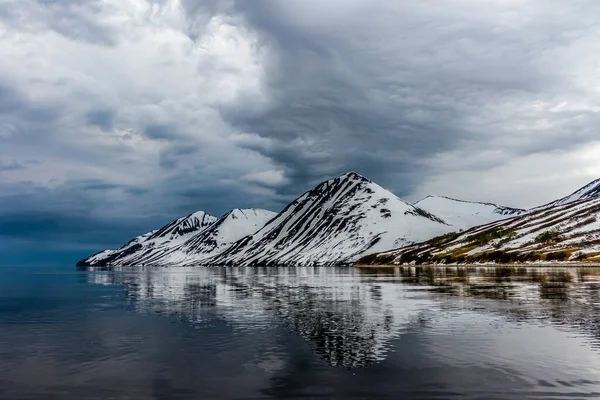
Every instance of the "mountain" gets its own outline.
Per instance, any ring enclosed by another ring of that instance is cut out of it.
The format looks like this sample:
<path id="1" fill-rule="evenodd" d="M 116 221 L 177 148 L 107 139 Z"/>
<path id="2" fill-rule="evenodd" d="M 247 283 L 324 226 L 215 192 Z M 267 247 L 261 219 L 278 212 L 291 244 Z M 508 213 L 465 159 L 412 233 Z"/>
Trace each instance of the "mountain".
<path id="1" fill-rule="evenodd" d="M 174 246 L 184 242 L 196 233 L 204 229 L 215 222 L 217 218 L 202 211 L 199 211 L 173 221 L 158 230 L 147 233 L 131 240 L 119 249 L 113 250 L 105 250 L 78 262 L 77 266 L 106 265 L 118 265 L 133 264 L 139 262 L 150 255 L 157 255 L 166 253 Z"/>
<path id="2" fill-rule="evenodd" d="M 497 205 L 492 203 L 476 202 L 465 201 L 443 196 L 428 196 L 414 204 L 418 207 L 441 218 L 447 223 L 453 226 L 456 230 L 469 228 L 473 226 L 479 225 L 514 216 L 521 215 L 527 212 L 526 210 Z"/>
<path id="3" fill-rule="evenodd" d="M 158 257 L 148 257 L 144 259 L 144 263 L 164 265 L 194 265 L 206 263 L 207 259 L 216 256 L 240 239 L 255 232 L 261 228 L 270 220 L 275 217 L 277 213 L 261 209 L 235 209 L 220 217 L 217 221 L 179 245 L 174 247 L 166 254 L 162 254 Z"/>
<path id="4" fill-rule="evenodd" d="M 374 264 L 387 264 L 476 263 L 485 262 L 500 263 L 523 262 L 589 261 L 600 262 L 600 197 L 589 196 L 589 198 L 532 210 L 523 215 L 472 228 L 460 233 L 451 233 L 402 248 L 371 255 L 360 259 L 357 263 Z"/>
<path id="5" fill-rule="evenodd" d="M 567 196 L 544 205 L 534 208 L 533 210 L 549 208 L 554 206 L 566 204 L 577 201 L 582 200 L 600 197 L 600 179 L 597 179 L 584 186 L 571 194 Z"/>
<path id="6" fill-rule="evenodd" d="M 539 234 L 552 228 L 560 231 L 571 228 L 562 225 L 560 213 L 571 209 L 569 205 L 580 207 L 583 202 L 600 198 L 600 179 L 592 182 L 569 196 L 530 210 L 525 210 L 481 202 L 469 202 L 441 196 L 429 196 L 413 205 L 403 200 L 357 173 L 351 172 L 321 183 L 292 202 L 279 214 L 260 209 L 234 210 L 217 219 L 201 211 L 176 220 L 160 229 L 135 238 L 117 250 L 105 250 L 79 262 L 79 266 L 98 265 L 318 265 L 347 264 L 367 255 L 385 251 L 383 258 L 368 258 L 367 262 L 394 259 L 391 255 L 415 251 L 424 257 L 418 259 L 438 261 L 442 255 L 448 259 L 457 256 L 472 260 L 474 255 L 498 251 L 521 252 L 515 238 L 529 237 L 527 232 L 508 225 L 515 221 L 529 227 L 524 221 L 535 221 L 541 215 L 549 214 L 539 225 L 530 227 Z M 449 254 L 444 253 L 444 245 L 451 239 L 462 238 L 466 244 L 468 231 L 488 237 L 490 246 L 454 246 Z M 496 228 L 517 236 L 494 238 L 497 233 L 483 231 Z M 592 232 L 596 215 L 590 215 L 584 223 Z M 572 248 L 583 251 L 589 240 L 577 239 L 586 243 Z M 403 246 L 410 246 L 405 250 L 393 250 Z M 560 248 L 549 248 L 549 252 Z M 425 257 L 430 252 L 432 257 Z M 517 247 L 500 247 L 506 245 Z"/>
<path id="7" fill-rule="evenodd" d="M 205 259 L 216 255 L 241 238 L 256 231 L 277 214 L 273 212 L 259 209 L 234 209 L 218 219 L 202 212 L 194 213 L 187 217 L 176 220 L 157 231 L 134 239 L 118 250 L 107 250 L 81 261 L 77 264 L 81 266 L 100 265 L 170 265 L 195 264 L 202 263 Z"/>
<path id="8" fill-rule="evenodd" d="M 257 232 L 238 241 L 220 255 L 210 260 L 211 264 L 245 265 L 323 265 L 349 263 L 365 253 L 384 250 L 423 240 L 454 229 L 435 215 L 404 201 L 361 175 L 351 172 L 321 183 L 295 200 Z"/>

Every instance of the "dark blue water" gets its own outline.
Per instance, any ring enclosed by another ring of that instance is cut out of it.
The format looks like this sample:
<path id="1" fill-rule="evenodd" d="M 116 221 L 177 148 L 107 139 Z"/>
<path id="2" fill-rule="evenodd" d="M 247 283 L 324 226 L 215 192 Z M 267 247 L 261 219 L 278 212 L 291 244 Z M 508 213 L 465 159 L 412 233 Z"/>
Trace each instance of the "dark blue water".
<path id="1" fill-rule="evenodd" d="M 171 268 L 136 268 L 113 271 L 79 271 L 69 268 L 0 268 L 0 399 L 275 399 L 286 398 L 393 399 L 600 398 L 600 272 L 592 270 L 477 268 L 402 268 L 366 271 L 349 268 Z"/>

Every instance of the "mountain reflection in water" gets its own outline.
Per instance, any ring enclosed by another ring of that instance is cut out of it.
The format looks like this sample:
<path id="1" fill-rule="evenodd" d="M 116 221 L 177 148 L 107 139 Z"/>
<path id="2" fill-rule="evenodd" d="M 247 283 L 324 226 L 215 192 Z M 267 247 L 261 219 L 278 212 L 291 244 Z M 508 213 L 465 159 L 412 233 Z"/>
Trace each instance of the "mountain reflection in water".
<path id="1" fill-rule="evenodd" d="M 139 312 L 175 316 L 200 326 L 218 318 L 239 331 L 269 329 L 274 319 L 290 331 L 307 340 L 315 352 L 330 365 L 349 368 L 363 367 L 385 360 L 394 348 L 394 339 L 401 338 L 404 332 L 434 325 L 436 320 L 449 313 L 472 313 L 502 317 L 506 323 L 548 324 L 581 336 L 592 349 L 600 347 L 600 269 L 482 267 L 472 267 L 410 267 L 354 269 L 350 268 L 142 268 L 115 267 L 108 269 L 93 269 L 86 275 L 89 283 L 122 286 L 131 305 Z M 434 329 L 451 329 L 440 325 Z"/>

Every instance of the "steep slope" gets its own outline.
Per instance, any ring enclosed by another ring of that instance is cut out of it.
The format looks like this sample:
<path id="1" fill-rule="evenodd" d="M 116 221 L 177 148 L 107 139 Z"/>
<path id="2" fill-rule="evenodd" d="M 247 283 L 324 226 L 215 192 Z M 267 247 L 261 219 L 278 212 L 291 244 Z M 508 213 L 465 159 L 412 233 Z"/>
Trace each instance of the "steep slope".
<path id="1" fill-rule="evenodd" d="M 415 244 L 402 248 L 365 257 L 357 263 L 376 264 L 396 264 L 415 263 L 419 264 L 438 263 L 467 263 L 490 262 L 500 263 L 545 261 L 550 262 L 573 260 L 600 262 L 600 198 L 593 198 L 582 200 L 531 211 L 523 215 L 473 228 L 461 233 L 452 233 L 430 239 L 426 242 Z"/>
<path id="2" fill-rule="evenodd" d="M 128 265 L 139 263 L 146 258 L 151 257 L 155 257 L 166 253 L 172 248 L 184 242 L 198 232 L 217 221 L 216 217 L 209 215 L 202 211 L 198 211 L 176 220 L 155 231 L 136 237 L 120 248 L 116 250 L 105 250 L 78 262 L 77 266 L 106 265 Z"/>
<path id="3" fill-rule="evenodd" d="M 404 201 L 367 179 L 352 172 L 320 184 L 291 203 L 280 213 L 257 232 L 240 240 L 220 255 L 209 261 L 214 264 L 251 265 L 319 265 L 347 263 L 368 252 L 380 251 L 425 239 L 454 229 L 441 219 Z"/>
<path id="4" fill-rule="evenodd" d="M 584 186 L 571 194 L 565 197 L 535 208 L 533 210 L 543 209 L 565 204 L 577 201 L 600 197 L 600 179 L 597 179 Z"/>
<path id="5" fill-rule="evenodd" d="M 429 196 L 414 204 L 418 207 L 441 218 L 447 223 L 453 226 L 456 230 L 469 228 L 474 226 L 488 223 L 513 216 L 521 215 L 527 212 L 526 210 L 502 206 L 491 203 L 463 201 L 443 196 Z"/>

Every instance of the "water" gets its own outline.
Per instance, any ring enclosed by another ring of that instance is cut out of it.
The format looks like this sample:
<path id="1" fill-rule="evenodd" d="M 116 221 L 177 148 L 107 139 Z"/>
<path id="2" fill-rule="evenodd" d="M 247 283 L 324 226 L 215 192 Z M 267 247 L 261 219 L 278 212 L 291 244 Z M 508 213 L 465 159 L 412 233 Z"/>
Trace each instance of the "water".
<path id="1" fill-rule="evenodd" d="M 585 269 L 469 268 L 408 268 L 360 270 L 351 268 L 140 268 L 105 271 L 76 271 L 70 268 L 0 268 L 0 399 L 277 399 L 284 398 L 429 399 L 600 398 L 600 270 Z"/>

